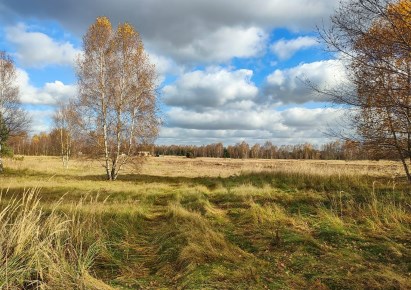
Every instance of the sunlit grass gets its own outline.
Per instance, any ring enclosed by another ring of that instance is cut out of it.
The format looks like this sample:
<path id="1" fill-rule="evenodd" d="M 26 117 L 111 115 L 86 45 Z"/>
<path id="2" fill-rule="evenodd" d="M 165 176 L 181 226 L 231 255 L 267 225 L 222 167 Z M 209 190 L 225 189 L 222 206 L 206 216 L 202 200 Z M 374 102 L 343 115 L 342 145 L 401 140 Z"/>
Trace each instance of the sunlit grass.
<path id="1" fill-rule="evenodd" d="M 0 288 L 9 289 L 171 289 L 179 288 L 200 289 L 411 289 L 411 189 L 394 170 L 398 164 L 391 162 L 325 162 L 203 159 L 190 160 L 181 158 L 150 158 L 139 174 L 130 168 L 115 182 L 106 182 L 99 162 L 73 160 L 66 171 L 58 158 L 38 157 L 26 157 L 22 160 L 6 160 L 6 173 L 0 176 L 1 197 L 0 204 Z"/>
<path id="2" fill-rule="evenodd" d="M 0 214 L 0 243 L 1 247 L 0 256 L 0 289 L 7 289 L 60 289 L 64 288 L 73 289 L 78 287 L 86 289 L 112 289 L 108 285 L 92 276 L 89 271 L 100 248 L 104 246 L 99 239 L 92 238 L 88 244 L 87 240 L 92 236 L 98 235 L 98 229 L 86 226 L 86 222 L 80 219 L 79 211 L 82 207 L 80 202 L 75 209 L 64 214 L 58 213 L 56 207 L 48 211 L 42 209 L 37 190 L 23 191 L 23 198 L 11 198 L 6 204 L 2 203 Z"/>

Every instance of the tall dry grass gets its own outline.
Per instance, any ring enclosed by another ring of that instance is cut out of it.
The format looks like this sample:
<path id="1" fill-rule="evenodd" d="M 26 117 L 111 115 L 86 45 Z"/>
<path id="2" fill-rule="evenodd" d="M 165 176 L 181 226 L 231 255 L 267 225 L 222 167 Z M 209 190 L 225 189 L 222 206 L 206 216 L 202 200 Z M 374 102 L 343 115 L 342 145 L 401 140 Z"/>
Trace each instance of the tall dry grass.
<path id="1" fill-rule="evenodd" d="M 90 244 L 84 244 L 86 234 L 83 230 L 83 222 L 75 210 L 68 214 L 64 214 L 56 210 L 58 205 L 57 203 L 51 211 L 46 211 L 42 209 L 37 188 L 23 192 L 23 198 L 0 199 L 0 289 L 112 289 L 108 285 L 96 279 L 89 273 L 95 258 L 103 244 L 98 240 Z"/>

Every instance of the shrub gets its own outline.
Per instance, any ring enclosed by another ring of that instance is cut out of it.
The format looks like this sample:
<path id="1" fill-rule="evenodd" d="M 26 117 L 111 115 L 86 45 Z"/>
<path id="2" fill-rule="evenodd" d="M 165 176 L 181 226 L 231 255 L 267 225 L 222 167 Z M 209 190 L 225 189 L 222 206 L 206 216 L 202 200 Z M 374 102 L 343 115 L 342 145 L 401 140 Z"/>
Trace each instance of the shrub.
<path id="1" fill-rule="evenodd" d="M 186 155 L 187 158 L 195 158 L 195 156 L 193 152 L 187 152 Z"/>

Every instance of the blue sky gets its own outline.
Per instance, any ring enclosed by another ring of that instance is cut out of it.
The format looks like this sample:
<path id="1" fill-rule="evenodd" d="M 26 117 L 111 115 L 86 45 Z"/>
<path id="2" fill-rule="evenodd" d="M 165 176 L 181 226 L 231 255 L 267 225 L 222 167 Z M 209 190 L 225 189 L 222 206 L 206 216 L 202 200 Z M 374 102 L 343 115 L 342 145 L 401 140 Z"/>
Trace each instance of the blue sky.
<path id="1" fill-rule="evenodd" d="M 216 142 L 231 144 L 244 140 L 250 143 L 263 143 L 269 140 L 277 144 L 293 144 L 307 142 L 319 144 L 329 141 L 324 134 L 329 126 L 334 126 L 343 113 L 330 105 L 324 97 L 312 93 L 302 80 L 308 79 L 323 87 L 336 86 L 345 79 L 343 66 L 333 55 L 327 54 L 318 42 L 315 25 L 327 24 L 329 17 L 337 7 L 339 0 L 257 0 L 253 1 L 237 0 L 168 0 L 124 0 L 112 1 L 106 0 L 61 1 L 0 0 L 0 50 L 6 50 L 15 60 L 18 70 L 21 99 L 33 118 L 32 133 L 51 129 L 51 118 L 57 102 L 76 96 L 75 58 L 81 51 L 82 36 L 98 16 L 104 15 L 109 17 L 114 25 L 128 21 L 140 32 L 148 52 L 159 73 L 162 115 L 164 121 L 157 144 L 206 144 Z"/>

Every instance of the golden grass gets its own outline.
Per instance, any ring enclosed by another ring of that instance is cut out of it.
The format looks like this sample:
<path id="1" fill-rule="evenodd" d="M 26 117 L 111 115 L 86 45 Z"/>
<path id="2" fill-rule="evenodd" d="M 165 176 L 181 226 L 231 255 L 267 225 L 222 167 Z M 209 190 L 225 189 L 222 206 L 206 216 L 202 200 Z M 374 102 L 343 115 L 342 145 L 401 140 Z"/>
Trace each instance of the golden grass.
<path id="1" fill-rule="evenodd" d="M 78 287 L 84 289 L 113 289 L 90 275 L 89 270 L 99 249 L 98 240 L 86 246 L 84 242 L 86 235 L 83 231 L 85 230 L 85 224 L 81 222 L 76 211 L 72 211 L 71 216 L 57 213 L 55 208 L 50 212 L 45 212 L 40 205 L 37 190 L 31 190 L 23 193 L 22 199 L 13 198 L 0 209 L 0 243 L 1 247 L 0 256 L 0 289 L 73 289 Z M 77 208 L 81 207 L 80 203 Z"/>
<path id="2" fill-rule="evenodd" d="M 58 157 L 24 157 L 23 160 L 5 159 L 5 172 L 0 178 L 3 195 L 0 201 L 0 263 L 7 266 L 0 267 L 0 289 L 30 289 L 27 283 L 45 289 L 260 289 L 406 289 L 411 288 L 409 265 L 411 238 L 411 213 L 410 188 L 397 176 L 402 176 L 400 163 L 384 161 L 365 161 L 243 160 L 171 157 L 149 158 L 139 174 L 132 168 L 127 168 L 116 182 L 104 181 L 104 170 L 98 161 L 73 160 L 65 170 Z M 42 188 L 33 191 L 27 188 Z"/>
<path id="3" fill-rule="evenodd" d="M 153 157 L 147 158 L 141 170 L 137 171 L 131 166 L 125 168 L 121 174 L 127 174 L 140 173 L 144 175 L 175 177 L 179 176 L 188 177 L 224 177 L 240 174 L 244 172 L 278 172 L 278 171 L 291 173 L 302 172 L 321 175 L 361 175 L 395 177 L 403 176 L 403 169 L 400 162 L 390 161 L 360 161 L 316 160 L 246 159 L 199 158 L 191 159 L 185 157 L 169 156 L 162 157 Z M 70 161 L 68 170 L 63 168 L 60 158 L 56 157 L 36 156 L 24 156 L 23 162 L 17 158 L 4 160 L 5 167 L 18 170 L 28 169 L 47 173 L 50 175 L 82 176 L 97 175 L 104 175 L 104 170 L 101 162 L 94 160 L 75 159 Z"/>

